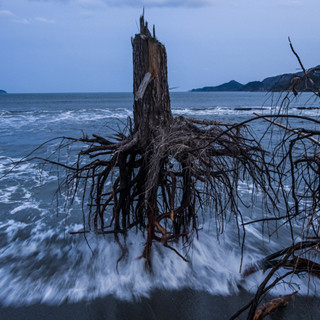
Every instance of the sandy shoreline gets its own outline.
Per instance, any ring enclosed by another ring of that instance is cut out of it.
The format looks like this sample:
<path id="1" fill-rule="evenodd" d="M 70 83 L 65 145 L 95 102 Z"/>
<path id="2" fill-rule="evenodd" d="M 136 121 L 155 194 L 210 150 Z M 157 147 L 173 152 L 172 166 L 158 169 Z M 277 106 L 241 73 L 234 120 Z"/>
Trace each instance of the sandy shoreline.
<path id="1" fill-rule="evenodd" d="M 149 298 L 143 298 L 138 301 L 132 302 L 121 301 L 111 296 L 101 298 L 88 302 L 84 301 L 76 303 L 67 303 L 57 306 L 42 304 L 37 304 L 29 306 L 10 307 L 0 306 L 0 320 L 55 320 L 59 319 L 78 320 L 113 320 L 117 319 L 126 320 L 143 319 L 172 320 L 176 319 L 191 320 L 197 319 L 206 320 L 220 320 L 227 319 L 242 306 L 247 303 L 252 295 L 245 292 L 241 294 L 228 296 L 213 296 L 205 292 L 188 289 L 174 291 L 160 290 L 154 291 Z M 320 299 L 300 296 L 297 296 L 287 307 L 270 316 L 269 319 L 279 320 L 282 319 L 294 320 L 307 319 L 320 319 Z"/>

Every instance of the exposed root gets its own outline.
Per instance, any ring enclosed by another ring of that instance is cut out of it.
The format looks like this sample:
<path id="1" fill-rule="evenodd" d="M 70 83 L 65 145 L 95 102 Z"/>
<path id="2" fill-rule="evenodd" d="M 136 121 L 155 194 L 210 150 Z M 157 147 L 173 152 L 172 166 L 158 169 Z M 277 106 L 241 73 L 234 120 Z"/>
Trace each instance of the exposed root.
<path id="1" fill-rule="evenodd" d="M 181 238 L 190 239 L 190 230 L 197 230 L 199 209 L 210 203 L 216 210 L 217 217 L 224 216 L 230 211 L 240 215 L 238 204 L 239 198 L 237 184 L 246 174 L 258 186 L 267 192 L 268 181 L 265 176 L 268 170 L 264 157 L 264 152 L 258 142 L 243 135 L 239 126 L 235 130 L 203 121 L 178 117 L 166 132 L 154 134 L 146 149 L 142 148 L 145 142 L 140 143 L 137 133 L 127 135 L 119 133 L 111 140 L 95 135 L 91 138 L 83 137 L 77 141 L 88 144 L 80 153 L 76 163 L 72 166 L 61 164 L 71 172 L 66 181 L 75 193 L 82 182 L 90 180 L 88 221 L 97 233 L 125 233 L 134 226 L 147 231 L 146 245 L 142 255 L 147 261 L 147 265 L 151 266 L 150 257 L 152 242 L 159 242 L 176 253 L 186 261 L 188 260 L 168 243 Z M 242 131 L 246 131 L 246 127 L 242 127 Z"/>

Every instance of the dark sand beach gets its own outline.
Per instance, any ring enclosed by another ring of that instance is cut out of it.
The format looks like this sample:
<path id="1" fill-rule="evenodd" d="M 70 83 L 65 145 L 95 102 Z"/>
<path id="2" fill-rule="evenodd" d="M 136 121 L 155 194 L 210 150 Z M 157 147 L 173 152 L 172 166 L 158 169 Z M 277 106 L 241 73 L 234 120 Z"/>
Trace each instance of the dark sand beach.
<path id="1" fill-rule="evenodd" d="M 94 300 L 89 302 L 84 301 L 75 303 L 65 303 L 57 306 L 42 304 L 38 304 L 27 306 L 1 306 L 0 311 L 0 320 L 55 320 L 59 319 L 80 320 L 110 320 L 119 319 L 123 320 L 144 319 L 170 320 L 179 319 L 189 320 L 196 319 L 210 320 L 215 319 L 227 319 L 242 306 L 246 304 L 252 296 L 245 292 L 237 295 L 223 296 L 213 296 L 205 292 L 188 289 L 176 291 L 158 290 L 153 292 L 149 298 L 143 298 L 138 301 L 130 302 L 122 301 L 110 296 Z M 287 307 L 283 308 L 272 314 L 266 319 L 283 320 L 320 319 L 320 299 L 301 296 L 296 296 Z"/>

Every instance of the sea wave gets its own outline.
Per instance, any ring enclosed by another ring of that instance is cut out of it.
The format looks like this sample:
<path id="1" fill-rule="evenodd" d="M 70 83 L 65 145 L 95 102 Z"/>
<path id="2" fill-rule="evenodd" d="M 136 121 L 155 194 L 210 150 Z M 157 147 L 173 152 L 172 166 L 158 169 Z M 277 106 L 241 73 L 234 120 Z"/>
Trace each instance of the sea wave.
<path id="1" fill-rule="evenodd" d="M 6 305 L 26 305 L 39 302 L 53 304 L 58 304 L 68 301 L 73 302 L 92 299 L 112 294 L 120 299 L 131 300 L 149 296 L 153 289 L 181 289 L 186 287 L 206 291 L 214 295 L 228 295 L 238 292 L 239 285 L 251 292 L 256 291 L 256 284 L 261 282 L 265 275 L 260 271 L 244 280 L 240 275 L 241 247 L 232 226 L 227 227 L 223 235 L 217 236 L 214 221 L 204 224 L 198 238 L 195 237 L 191 245 L 180 242 L 172 244 L 174 248 L 184 254 L 190 262 L 185 262 L 172 251 L 157 243 L 153 243 L 152 264 L 153 268 L 151 273 L 144 269 L 144 260 L 140 259 L 146 240 L 142 234 L 131 231 L 125 239 L 120 237 L 120 241 L 128 248 L 126 256 L 118 263 L 122 251 L 111 235 L 100 236 L 90 232 L 85 239 L 82 235 L 70 235 L 69 231 L 80 230 L 81 224 L 65 224 L 62 220 L 54 227 L 46 223 L 46 219 L 42 218 L 31 223 L 17 222 L 13 218 L 1 223 L 0 229 L 7 238 L 7 244 L 1 248 L 0 287 L 0 301 Z M 245 265 L 261 259 L 263 254 L 255 244 L 261 241 L 261 232 L 251 225 L 247 229 L 247 235 L 251 240 L 247 243 L 243 259 Z M 311 287 L 308 278 L 302 279 L 295 277 L 291 280 L 300 286 L 300 294 L 308 294 L 314 285 L 320 285 L 316 280 Z M 290 286 L 279 286 L 274 289 L 273 294 L 281 294 L 290 291 Z M 268 247 L 277 247 L 277 243 L 270 243 Z M 28 231 L 28 236 L 20 236 L 22 234 Z M 86 244 L 86 238 L 90 247 Z"/>
<path id="2" fill-rule="evenodd" d="M 64 124 L 65 123 L 73 123 L 71 124 L 80 123 L 91 122 L 99 120 L 114 119 L 125 119 L 129 116 L 133 117 L 132 116 L 132 110 L 125 108 L 109 109 L 105 108 L 97 109 L 87 109 L 75 110 L 47 111 L 38 111 L 34 112 L 24 111 L 25 112 L 7 111 L 1 113 L 2 119 L 0 126 L 0 128 L 8 130 L 10 127 L 18 129 L 21 128 L 26 128 L 32 125 L 36 124 L 37 126 L 58 123 Z"/>
<path id="3" fill-rule="evenodd" d="M 2 118 L 0 125 L 0 129 L 4 132 L 11 128 L 17 129 L 30 130 L 31 126 L 35 126 L 45 128 L 53 124 L 65 125 L 69 123 L 73 125 L 89 123 L 100 121 L 117 119 L 122 120 L 133 116 L 132 108 L 118 108 L 114 109 L 104 108 L 87 108 L 76 110 L 60 110 L 54 111 L 50 110 L 38 111 L 1 111 L 0 114 Z M 203 117 L 226 116 L 231 118 L 239 116 L 254 116 L 255 112 L 263 114 L 267 114 L 271 113 L 276 114 L 281 107 L 255 106 L 223 107 L 222 106 L 202 107 L 181 107 L 173 106 L 172 111 L 174 115 L 181 115 L 189 117 Z M 312 107 L 298 106 L 287 109 L 288 114 L 292 114 L 303 115 L 313 117 L 320 117 L 320 107 Z"/>
<path id="4" fill-rule="evenodd" d="M 192 117 L 196 116 L 201 117 L 206 116 L 210 116 L 219 115 L 217 116 L 226 115 L 240 115 L 238 114 L 245 115 L 251 115 L 255 111 L 271 112 L 271 107 L 245 107 L 247 106 L 241 107 L 224 107 L 214 106 L 216 107 L 202 108 L 181 108 L 173 107 L 172 110 L 173 114 L 178 115 L 182 115 Z"/>
<path id="5" fill-rule="evenodd" d="M 34 163 L 22 162 L 17 166 L 12 165 L 21 159 L 12 157 L 18 149 L 25 155 L 45 141 L 66 128 L 71 136 L 78 136 L 78 131 L 90 128 L 95 130 L 109 120 L 116 127 L 115 119 L 123 120 L 132 115 L 132 108 L 121 103 L 119 108 L 81 108 L 77 109 L 59 108 L 43 110 L 1 110 L 0 132 L 2 137 L 2 145 L 6 146 L 0 160 L 0 215 L 0 302 L 7 305 L 25 305 L 40 302 L 58 304 L 68 301 L 81 301 L 113 294 L 120 299 L 131 300 L 149 295 L 153 289 L 179 289 L 187 287 L 198 290 L 204 290 L 214 295 L 227 295 L 238 292 L 240 286 L 253 293 L 265 276 L 261 270 L 245 279 L 241 277 L 240 266 L 243 259 L 243 267 L 291 244 L 290 232 L 284 228 L 279 238 L 270 239 L 262 236 L 262 227 L 254 224 L 246 225 L 246 240 L 242 257 L 241 243 L 238 238 L 237 225 L 241 223 L 231 213 L 222 235 L 216 227 L 215 212 L 212 210 L 199 230 L 199 238 L 194 237 L 192 244 L 188 245 L 181 241 L 171 245 L 191 262 L 185 262 L 174 252 L 158 243 L 153 243 L 152 260 L 152 273 L 145 271 L 143 259 L 139 259 L 143 251 L 146 240 L 144 235 L 133 230 L 129 232 L 126 238 L 120 237 L 121 242 L 128 248 L 127 255 L 117 264 L 122 251 L 112 235 L 98 235 L 93 232 L 84 235 L 70 235 L 70 231 L 77 231 L 83 228 L 82 221 L 81 195 L 76 196 L 72 210 L 68 208 L 66 191 L 60 188 L 60 198 L 55 199 L 54 194 L 66 173 L 61 173 L 60 178 L 55 170 L 51 172 L 49 167 L 43 168 Z M 230 106 L 216 106 L 211 101 L 209 107 L 199 103 L 194 107 L 188 103 L 174 104 L 172 108 L 174 114 L 192 117 L 222 119 L 229 121 L 238 121 L 239 115 L 252 116 L 254 112 L 266 114 L 275 111 L 267 106 L 262 106 L 255 102 L 253 106 L 244 103 L 236 107 Z M 299 294 L 320 293 L 315 290 L 315 286 L 319 286 L 319 280 L 293 276 L 291 283 L 274 289 L 274 294 L 291 292 L 291 285 L 300 285 Z M 258 201 L 264 201 L 256 192 L 256 205 L 245 211 L 244 220 L 248 222 L 264 215 Z M 304 108 L 303 105 L 288 109 L 288 113 L 312 116 L 319 115 L 319 108 Z M 253 203 L 251 196 L 254 187 L 245 183 L 239 183 L 239 192 L 244 202 Z M 41 156 L 51 155 L 59 145 L 60 141 L 55 141 L 39 150 Z M 69 152 L 59 155 L 63 161 L 73 156 Z M 255 125 L 254 130 L 260 129 Z"/>

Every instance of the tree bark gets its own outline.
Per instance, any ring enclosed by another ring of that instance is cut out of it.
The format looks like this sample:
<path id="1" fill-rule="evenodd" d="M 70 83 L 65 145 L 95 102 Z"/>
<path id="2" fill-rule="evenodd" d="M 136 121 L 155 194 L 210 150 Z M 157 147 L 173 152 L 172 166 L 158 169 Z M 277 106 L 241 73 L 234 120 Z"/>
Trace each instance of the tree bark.
<path id="1" fill-rule="evenodd" d="M 132 41 L 133 49 L 133 70 L 134 76 L 133 83 L 134 103 L 133 110 L 135 131 L 138 132 L 139 142 L 145 144 L 149 142 L 156 132 L 162 132 L 166 130 L 172 122 L 173 118 L 171 111 L 167 74 L 167 57 L 165 48 L 156 38 L 154 28 L 152 37 L 148 28 L 148 23 L 144 21 L 143 14 L 140 18 L 140 33 L 135 35 Z"/>

